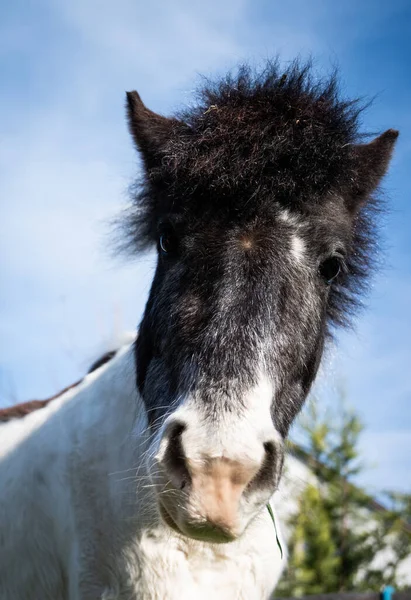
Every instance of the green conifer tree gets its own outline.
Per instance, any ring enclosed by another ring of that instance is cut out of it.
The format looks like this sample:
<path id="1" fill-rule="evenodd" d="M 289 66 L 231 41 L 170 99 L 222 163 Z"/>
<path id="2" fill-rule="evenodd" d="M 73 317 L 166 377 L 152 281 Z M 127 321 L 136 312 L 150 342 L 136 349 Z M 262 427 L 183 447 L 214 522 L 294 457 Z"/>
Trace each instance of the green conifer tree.
<path id="1" fill-rule="evenodd" d="M 297 597 L 303 595 L 325 593 L 335 591 L 337 584 L 335 575 L 338 562 L 335 546 L 332 539 L 331 524 L 318 487 L 308 484 L 298 499 L 298 509 L 291 521 L 292 533 L 289 543 L 289 549 L 290 558 L 287 575 L 280 583 L 276 594 L 291 597 Z"/>
<path id="2" fill-rule="evenodd" d="M 314 476 L 314 482 L 306 486 L 299 497 L 297 513 L 290 518 L 289 527 L 292 532 L 289 542 L 289 565 L 277 591 L 277 595 L 293 597 L 312 594 L 339 591 L 379 590 L 383 584 L 395 584 L 399 563 L 410 554 L 411 537 L 409 529 L 404 526 L 404 518 L 411 517 L 411 496 L 389 496 L 395 505 L 391 511 L 375 511 L 375 502 L 362 490 L 354 484 L 355 478 L 363 469 L 359 454 L 359 440 L 363 426 L 357 415 L 346 408 L 341 397 L 339 410 L 320 416 L 317 402 L 311 402 L 302 424 L 306 442 L 306 449 L 291 444 L 293 452 L 306 462 Z M 382 571 L 371 567 L 376 554 L 389 545 L 392 550 L 392 560 Z"/>

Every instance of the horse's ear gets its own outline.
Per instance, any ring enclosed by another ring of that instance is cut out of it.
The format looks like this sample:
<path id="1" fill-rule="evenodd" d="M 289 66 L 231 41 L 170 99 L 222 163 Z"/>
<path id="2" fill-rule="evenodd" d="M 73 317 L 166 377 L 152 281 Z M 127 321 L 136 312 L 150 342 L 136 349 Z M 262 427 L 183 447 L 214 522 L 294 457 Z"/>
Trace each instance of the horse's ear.
<path id="1" fill-rule="evenodd" d="M 130 131 L 138 150 L 141 152 L 147 167 L 153 166 L 157 161 L 162 150 L 171 136 L 173 126 L 178 122 L 174 119 L 170 119 L 157 114 L 147 108 L 136 91 L 126 92 L 126 105 L 129 127 Z"/>
<path id="2" fill-rule="evenodd" d="M 354 175 L 351 187 L 351 208 L 354 210 L 360 207 L 371 193 L 377 188 L 387 171 L 393 151 L 399 132 L 393 129 L 389 129 L 369 143 L 365 144 L 358 144 L 353 147 L 354 167 Z"/>

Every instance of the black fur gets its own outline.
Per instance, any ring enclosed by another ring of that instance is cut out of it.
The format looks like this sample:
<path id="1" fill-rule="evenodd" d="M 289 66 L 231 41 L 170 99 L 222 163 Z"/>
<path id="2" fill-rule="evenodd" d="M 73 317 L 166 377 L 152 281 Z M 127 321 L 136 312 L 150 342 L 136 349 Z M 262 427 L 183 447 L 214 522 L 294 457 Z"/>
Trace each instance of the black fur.
<path id="1" fill-rule="evenodd" d="M 155 419 L 156 408 L 192 390 L 213 412 L 222 408 L 233 410 L 233 398 L 241 395 L 240 390 L 254 382 L 261 357 L 259 342 L 265 343 L 264 365 L 277 386 L 272 419 L 284 437 L 315 378 L 329 324 L 346 324 L 364 290 L 371 267 L 376 238 L 375 229 L 378 202 L 375 192 L 387 167 L 398 132 L 390 130 L 367 145 L 359 128 L 360 103 L 340 97 L 335 74 L 326 81 L 315 80 L 310 66 L 293 63 L 285 72 L 275 61 L 259 74 L 244 66 L 237 73 L 215 83 L 209 82 L 198 92 L 198 103 L 170 120 L 148 111 L 135 92 L 127 94 L 130 129 L 146 166 L 134 192 L 133 205 L 126 220 L 128 246 L 139 251 L 173 235 L 171 255 L 161 255 L 137 343 L 138 385 Z M 329 287 L 318 274 L 322 262 L 338 254 L 342 271 Z M 291 250 L 294 233 L 303 241 L 305 267 L 293 263 Z M 288 225 L 283 218 L 285 208 L 292 217 Z"/>

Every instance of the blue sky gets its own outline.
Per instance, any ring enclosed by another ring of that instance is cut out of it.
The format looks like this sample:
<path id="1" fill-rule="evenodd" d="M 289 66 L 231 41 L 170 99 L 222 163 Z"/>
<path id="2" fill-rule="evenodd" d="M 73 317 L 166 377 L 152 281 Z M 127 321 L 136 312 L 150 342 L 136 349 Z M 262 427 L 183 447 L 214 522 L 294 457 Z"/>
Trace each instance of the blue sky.
<path id="1" fill-rule="evenodd" d="M 361 315 L 356 332 L 341 334 L 338 347 L 327 352 L 317 390 L 331 405 L 342 381 L 350 404 L 359 411 L 366 425 L 361 444 L 368 469 L 361 479 L 373 492 L 387 487 L 411 490 L 411 321 L 409 310 L 411 299 L 411 205 L 408 197 L 411 156 L 411 4 L 406 0 L 349 0 L 339 3 L 322 0 L 224 0 L 187 0 L 142 2 L 138 0 L 38 0 L 10 0 L 0 4 L 0 397 L 3 404 L 44 397 L 77 379 L 99 352 L 111 346 L 122 331 L 135 329 L 142 311 L 153 271 L 152 255 L 125 264 L 110 258 L 107 223 L 127 201 L 127 187 L 139 167 L 124 121 L 124 91 L 137 88 L 151 109 L 166 113 L 191 100 L 199 74 L 218 74 L 246 59 L 256 63 L 279 53 L 283 60 L 312 55 L 320 72 L 340 65 L 344 94 L 376 97 L 364 118 L 364 129 L 377 132 L 394 126 L 402 131 L 385 189 L 390 211 L 383 222 L 384 267 L 374 282 L 366 313 Z"/>

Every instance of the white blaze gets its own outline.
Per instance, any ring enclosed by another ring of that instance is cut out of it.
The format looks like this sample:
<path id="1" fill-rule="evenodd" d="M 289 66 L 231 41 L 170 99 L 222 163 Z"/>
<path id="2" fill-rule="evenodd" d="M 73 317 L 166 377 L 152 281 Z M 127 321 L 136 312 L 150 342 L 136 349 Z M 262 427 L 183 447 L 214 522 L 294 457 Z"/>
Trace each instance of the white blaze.
<path id="1" fill-rule="evenodd" d="M 295 234 L 291 238 L 291 249 L 292 255 L 296 263 L 301 264 L 304 262 L 305 252 L 305 244 L 303 240 Z"/>

